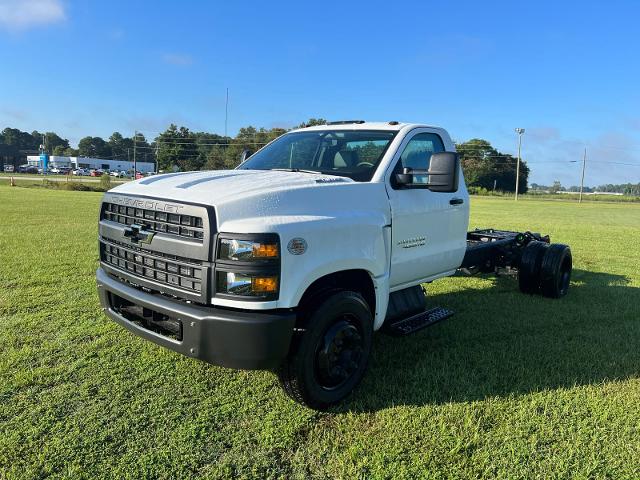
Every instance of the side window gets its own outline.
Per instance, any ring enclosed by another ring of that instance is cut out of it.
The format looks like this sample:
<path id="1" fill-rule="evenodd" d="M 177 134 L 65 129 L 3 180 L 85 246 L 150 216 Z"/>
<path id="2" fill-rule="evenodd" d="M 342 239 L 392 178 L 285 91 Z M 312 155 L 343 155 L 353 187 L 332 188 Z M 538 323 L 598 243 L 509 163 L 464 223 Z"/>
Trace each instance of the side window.
<path id="1" fill-rule="evenodd" d="M 445 151 L 441 138 L 437 134 L 431 133 L 421 133 L 414 136 L 408 143 L 403 151 L 394 171 L 394 173 L 402 173 L 404 168 L 409 168 L 423 170 L 429 169 L 431 154 Z M 414 175 L 414 183 L 418 183 L 425 184 L 429 182 L 428 175 Z"/>

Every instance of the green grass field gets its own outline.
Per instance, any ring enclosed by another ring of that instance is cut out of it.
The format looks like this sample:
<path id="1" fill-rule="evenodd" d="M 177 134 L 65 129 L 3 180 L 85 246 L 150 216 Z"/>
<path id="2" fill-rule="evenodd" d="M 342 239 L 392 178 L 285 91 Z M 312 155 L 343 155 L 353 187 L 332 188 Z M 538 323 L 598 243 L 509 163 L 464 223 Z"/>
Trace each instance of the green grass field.
<path id="1" fill-rule="evenodd" d="M 102 315 L 96 295 L 98 193 L 0 187 L 0 478 L 234 478 L 640 478 L 640 205 L 534 201 L 518 202 L 497 198 L 472 199 L 472 225 L 541 231 L 572 247 L 575 267 L 570 295 L 561 301 L 521 295 L 512 279 L 455 277 L 429 285 L 430 303 L 455 309 L 453 318 L 404 339 L 376 335 L 370 369 L 361 387 L 343 406 L 328 413 L 313 412 L 288 401 L 271 373 L 225 370 L 182 357 L 129 334 Z"/>

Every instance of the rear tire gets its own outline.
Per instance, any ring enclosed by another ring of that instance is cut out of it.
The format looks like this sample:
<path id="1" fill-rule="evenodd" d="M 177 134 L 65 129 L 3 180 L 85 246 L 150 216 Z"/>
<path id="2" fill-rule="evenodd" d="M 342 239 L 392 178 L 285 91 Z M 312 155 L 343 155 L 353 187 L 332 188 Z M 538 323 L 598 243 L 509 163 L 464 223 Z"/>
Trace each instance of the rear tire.
<path id="1" fill-rule="evenodd" d="M 373 327 L 372 315 L 367 303 L 360 294 L 352 291 L 340 291 L 331 295 L 306 312 L 302 312 L 302 332 L 293 342 L 288 356 L 277 372 L 282 388 L 295 401 L 316 410 L 323 410 L 343 400 L 359 384 L 365 373 L 371 348 Z"/>
<path id="2" fill-rule="evenodd" d="M 524 249 L 521 256 L 520 264 L 518 268 L 518 279 L 521 292 L 529 294 L 536 294 L 540 292 L 540 275 L 542 263 L 545 253 L 549 246 L 547 243 L 538 241 L 530 241 Z"/>
<path id="3" fill-rule="evenodd" d="M 541 267 L 540 280 L 542 295 L 551 298 L 560 298 L 564 296 L 568 293 L 572 268 L 572 255 L 569 246 L 561 244 L 551 244 L 545 252 Z"/>

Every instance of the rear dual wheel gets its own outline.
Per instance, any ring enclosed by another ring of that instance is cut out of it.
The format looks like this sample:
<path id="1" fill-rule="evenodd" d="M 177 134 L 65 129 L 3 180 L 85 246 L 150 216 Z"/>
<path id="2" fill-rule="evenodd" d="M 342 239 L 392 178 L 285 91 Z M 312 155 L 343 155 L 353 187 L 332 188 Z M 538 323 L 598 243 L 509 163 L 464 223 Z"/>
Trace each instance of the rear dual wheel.
<path id="1" fill-rule="evenodd" d="M 567 245 L 559 244 L 546 244 L 545 242 L 531 241 L 524 249 L 521 257 L 518 274 L 520 290 L 525 293 L 534 294 L 538 293 L 550 298 L 559 298 L 565 296 L 569 289 L 572 266 L 572 257 L 570 249 Z"/>
<path id="2" fill-rule="evenodd" d="M 572 268 L 572 257 L 570 249 L 567 245 L 559 244 L 550 244 L 542 260 L 540 279 L 541 292 L 544 296 L 552 298 L 559 298 L 565 296 L 568 292 Z"/>

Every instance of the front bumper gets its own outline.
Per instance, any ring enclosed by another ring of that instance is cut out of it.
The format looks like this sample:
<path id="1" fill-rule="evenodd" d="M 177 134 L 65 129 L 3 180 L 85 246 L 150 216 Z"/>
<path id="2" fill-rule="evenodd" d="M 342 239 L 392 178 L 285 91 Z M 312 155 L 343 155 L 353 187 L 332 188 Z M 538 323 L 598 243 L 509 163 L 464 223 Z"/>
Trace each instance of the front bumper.
<path id="1" fill-rule="evenodd" d="M 195 305 L 173 300 L 161 295 L 144 292 L 115 279 L 99 268 L 96 275 L 100 302 L 107 316 L 138 336 L 187 356 L 220 366 L 241 369 L 269 369 L 278 366 L 288 353 L 296 317 L 295 312 L 232 310 Z M 117 306 L 123 303 L 129 303 L 180 324 L 180 338 L 173 338 L 146 327 L 142 324 L 126 317 Z"/>

